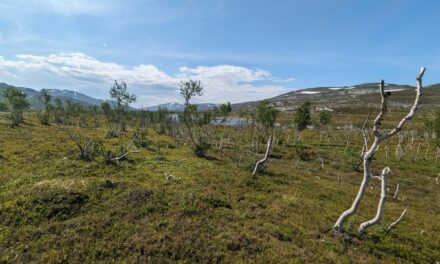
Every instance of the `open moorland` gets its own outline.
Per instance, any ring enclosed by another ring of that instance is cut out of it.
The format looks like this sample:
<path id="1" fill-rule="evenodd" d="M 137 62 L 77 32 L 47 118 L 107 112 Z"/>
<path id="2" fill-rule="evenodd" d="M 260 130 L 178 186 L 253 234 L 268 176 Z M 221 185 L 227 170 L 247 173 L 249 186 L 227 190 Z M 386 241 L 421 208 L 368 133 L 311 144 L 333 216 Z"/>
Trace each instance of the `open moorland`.
<path id="1" fill-rule="evenodd" d="M 346 107 L 336 108 L 331 114 L 331 122 L 318 125 L 319 111 L 313 102 L 309 127 L 299 131 L 294 124 L 294 111 L 281 111 L 270 129 L 273 140 L 267 163 L 252 177 L 255 163 L 265 155 L 268 134 L 264 123 L 252 122 L 252 112 L 233 111 L 228 116 L 246 118 L 250 122 L 237 125 L 214 125 L 209 122 L 190 125 L 195 135 L 203 135 L 203 142 L 208 142 L 201 155 L 197 155 L 188 127 L 181 122 L 172 122 L 153 113 L 147 116 L 137 113 L 124 115 L 124 128 L 112 135 L 114 120 L 108 120 L 105 112 L 99 111 L 68 115 L 56 123 L 52 114 L 45 125 L 39 112 L 31 111 L 24 114 L 24 123 L 12 128 L 9 113 L 0 114 L 0 254 L 2 263 L 120 263 L 349 263 L 435 263 L 440 260 L 440 206 L 439 177 L 440 162 L 433 132 L 425 126 L 425 119 L 434 116 L 431 110 L 422 108 L 400 133 L 382 142 L 371 163 L 372 175 L 378 177 L 385 166 L 391 167 L 381 222 L 361 234 L 357 233 L 359 224 L 374 217 L 381 194 L 381 179 L 373 176 L 358 212 L 348 219 L 343 230 L 335 231 L 333 227 L 340 214 L 350 206 L 358 191 L 362 178 L 361 158 L 364 141 L 361 131 L 367 112 L 353 111 Z M 390 130 L 408 111 L 409 107 L 390 107 L 383 123 L 383 130 Z M 372 140 L 373 121 L 380 109 L 371 107 L 372 117 L 365 125 L 366 136 Z M 389 225 L 397 219 L 406 208 L 408 212 L 394 230 L 387 232 Z M 380 103 L 380 95 L 371 96 Z M 202 140 L 200 136 L 195 141 L 201 145 Z"/>

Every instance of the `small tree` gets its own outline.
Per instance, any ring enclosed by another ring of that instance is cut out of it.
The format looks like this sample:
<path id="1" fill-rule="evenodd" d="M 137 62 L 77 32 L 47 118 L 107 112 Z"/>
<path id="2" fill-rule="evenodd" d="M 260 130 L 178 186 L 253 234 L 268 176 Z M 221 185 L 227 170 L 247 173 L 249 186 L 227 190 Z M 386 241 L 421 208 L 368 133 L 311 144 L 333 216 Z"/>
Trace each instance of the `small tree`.
<path id="1" fill-rule="evenodd" d="M 232 107 L 230 102 L 228 102 L 226 103 L 220 104 L 218 108 L 218 114 L 222 116 L 223 118 L 227 118 L 229 116 L 232 111 Z"/>
<path id="2" fill-rule="evenodd" d="M 263 170 L 267 163 L 270 153 L 272 147 L 273 137 L 273 131 L 278 114 L 278 111 L 269 105 L 268 101 L 264 100 L 257 105 L 255 116 L 256 122 L 260 124 L 263 128 L 266 134 L 269 134 L 269 137 L 267 143 L 265 155 L 261 160 L 257 161 L 252 174 L 254 176 L 259 172 Z"/>
<path id="3" fill-rule="evenodd" d="M 311 102 L 307 101 L 305 102 L 299 106 L 295 113 L 294 122 L 298 131 L 302 131 L 307 128 L 307 126 L 311 124 Z"/>
<path id="4" fill-rule="evenodd" d="M 54 101 L 55 105 L 53 108 L 54 119 L 55 123 L 59 124 L 66 123 L 65 110 L 63 102 L 58 98 L 57 97 Z"/>
<path id="5" fill-rule="evenodd" d="M 119 82 L 115 80 L 114 84 L 111 88 L 109 93 L 110 93 L 111 98 L 115 99 L 116 105 L 115 114 L 116 116 L 116 120 L 122 131 L 126 131 L 125 118 L 126 113 L 128 108 L 128 105 L 131 103 L 136 102 L 136 96 L 129 93 L 128 92 L 127 86 L 126 82 L 123 81 Z M 120 131 L 115 131 L 118 132 Z"/>
<path id="6" fill-rule="evenodd" d="M 46 113 L 49 113 L 50 107 L 50 103 L 52 98 L 47 89 L 42 89 L 40 92 L 40 98 L 44 104 Z"/>
<path id="7" fill-rule="evenodd" d="M 206 135 L 206 131 L 198 131 L 197 124 L 198 126 L 198 120 L 197 105 L 190 104 L 190 99 L 196 96 L 201 96 L 203 93 L 203 86 L 200 81 L 190 80 L 186 82 L 181 82 L 180 91 L 181 96 L 184 98 L 184 109 L 182 117 L 185 124 L 188 130 L 189 135 L 194 147 L 194 152 L 196 156 L 201 157 L 205 156 L 208 149 L 210 145 Z"/>
<path id="8" fill-rule="evenodd" d="M 117 136 L 117 130 L 118 124 L 116 121 L 116 127 L 114 127 L 115 119 L 114 111 L 113 110 L 109 102 L 103 102 L 101 105 L 101 109 L 104 114 L 106 124 L 107 124 L 108 129 L 107 134 L 107 138 L 113 138 Z"/>
<path id="9" fill-rule="evenodd" d="M 324 112 L 320 112 L 318 116 L 318 122 L 320 127 L 324 127 L 328 126 L 331 122 L 332 114 L 326 111 L 322 111 Z"/>
<path id="10" fill-rule="evenodd" d="M 79 103 L 77 102 L 73 102 L 68 100 L 67 102 L 66 100 L 66 112 L 65 110 L 67 120 L 69 123 L 77 126 L 80 127 L 85 123 L 85 110 L 83 106 Z"/>
<path id="11" fill-rule="evenodd" d="M 49 125 L 49 112 L 51 107 L 50 103 L 51 99 L 51 97 L 47 89 L 42 89 L 40 92 L 40 99 L 43 103 L 45 108 L 44 113 L 43 111 L 38 113 L 38 117 L 40 121 L 41 124 L 45 125 Z"/>
<path id="12" fill-rule="evenodd" d="M 10 117 L 12 126 L 17 126 L 24 122 L 24 118 L 23 113 L 30 107 L 30 103 L 27 101 L 26 96 L 22 91 L 14 87 L 7 87 L 3 92 L 3 96 L 6 100 L 6 103 L 9 110 L 11 114 Z"/>
<path id="13" fill-rule="evenodd" d="M 255 121 L 261 125 L 266 133 L 271 132 L 275 125 L 276 119 L 278 115 L 278 111 L 270 106 L 268 101 L 266 100 L 265 100 L 260 102 L 257 106 L 255 114 Z"/>

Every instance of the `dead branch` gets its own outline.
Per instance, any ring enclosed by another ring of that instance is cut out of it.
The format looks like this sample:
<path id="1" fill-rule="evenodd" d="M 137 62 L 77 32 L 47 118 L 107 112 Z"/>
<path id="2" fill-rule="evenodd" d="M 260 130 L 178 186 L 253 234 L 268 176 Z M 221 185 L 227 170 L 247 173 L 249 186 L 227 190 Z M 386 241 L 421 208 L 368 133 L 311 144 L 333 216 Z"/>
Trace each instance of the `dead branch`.
<path id="1" fill-rule="evenodd" d="M 393 230 L 397 227 L 397 226 L 403 219 L 407 212 L 407 209 L 405 209 L 400 216 L 395 222 L 391 223 L 387 230 L 386 235 L 387 235 Z"/>
<path id="2" fill-rule="evenodd" d="M 105 161 L 108 163 L 113 163 L 121 160 L 126 159 L 127 156 L 134 153 L 138 153 L 141 151 L 139 150 L 130 150 L 131 145 L 134 143 L 135 137 L 133 137 L 126 145 L 121 147 L 120 145 L 117 149 L 118 150 L 112 150 L 114 151 L 109 150 L 106 152 L 104 154 Z M 118 151 L 120 152 L 118 156 L 116 153 Z"/>

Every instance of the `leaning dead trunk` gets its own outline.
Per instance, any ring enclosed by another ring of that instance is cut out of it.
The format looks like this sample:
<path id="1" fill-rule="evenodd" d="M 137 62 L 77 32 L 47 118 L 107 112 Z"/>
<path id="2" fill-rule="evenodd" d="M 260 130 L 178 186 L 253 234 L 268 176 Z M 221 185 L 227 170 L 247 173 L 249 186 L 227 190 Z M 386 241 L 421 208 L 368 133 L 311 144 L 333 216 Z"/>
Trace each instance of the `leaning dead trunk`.
<path id="1" fill-rule="evenodd" d="M 268 140 L 265 154 L 264 158 L 258 161 L 255 166 L 254 170 L 252 174 L 252 176 L 254 176 L 259 172 L 260 172 L 266 163 L 267 163 L 271 148 L 272 148 L 273 134 L 274 133 L 271 133 Z"/>
<path id="2" fill-rule="evenodd" d="M 361 224 L 358 231 L 361 234 L 365 233 L 366 229 L 370 227 L 379 223 L 382 217 L 382 214 L 385 201 L 387 194 L 387 178 L 391 171 L 389 167 L 385 167 L 382 171 L 381 180 L 381 192 L 380 199 L 377 210 L 376 216 L 372 219 Z"/>

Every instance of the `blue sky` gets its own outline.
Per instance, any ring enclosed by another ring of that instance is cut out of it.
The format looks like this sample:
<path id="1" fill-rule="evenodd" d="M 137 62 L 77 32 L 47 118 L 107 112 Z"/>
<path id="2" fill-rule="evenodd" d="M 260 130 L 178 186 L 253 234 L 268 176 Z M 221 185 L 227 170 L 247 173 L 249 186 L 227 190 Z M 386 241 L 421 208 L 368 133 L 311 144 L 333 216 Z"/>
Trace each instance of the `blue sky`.
<path id="1" fill-rule="evenodd" d="M 0 0 L 0 81 L 35 88 L 55 88 L 77 90 L 98 98 L 108 98 L 108 90 L 114 79 L 125 80 L 132 92 L 138 95 L 138 105 L 151 105 L 179 100 L 178 89 L 180 80 L 199 79 L 205 84 L 205 95 L 197 101 L 212 102 L 239 102 L 265 98 L 296 89 L 317 86 L 339 86 L 378 81 L 383 78 L 388 82 L 412 84 L 420 66 L 426 66 L 428 70 L 425 79 L 426 84 L 440 82 L 440 1 L 411 1 L 407 0 L 371 1 L 342 0 L 324 1 L 310 0 L 306 1 L 190 0 L 175 1 L 159 0 L 97 0 L 93 1 L 35 0 Z"/>

